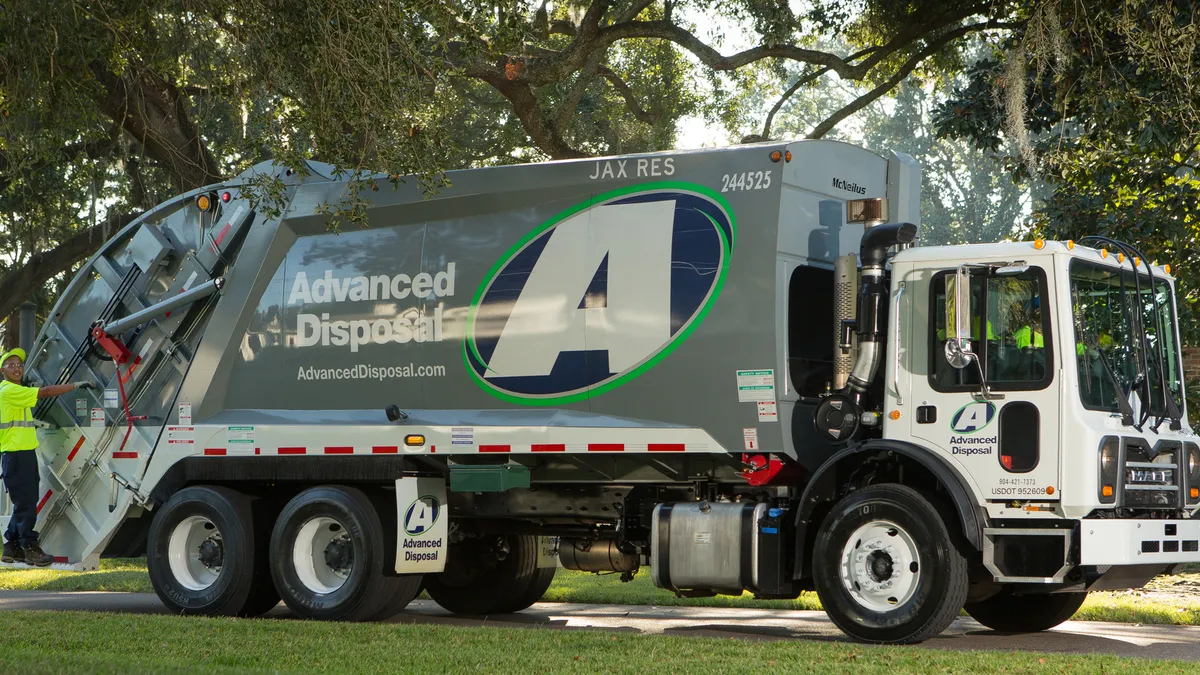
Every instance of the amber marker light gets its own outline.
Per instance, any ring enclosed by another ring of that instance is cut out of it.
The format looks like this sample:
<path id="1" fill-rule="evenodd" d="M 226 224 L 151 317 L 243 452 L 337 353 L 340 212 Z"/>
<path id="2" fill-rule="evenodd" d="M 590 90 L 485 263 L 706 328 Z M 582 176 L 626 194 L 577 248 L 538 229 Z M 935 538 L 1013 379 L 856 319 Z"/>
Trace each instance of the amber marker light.
<path id="1" fill-rule="evenodd" d="M 198 209 L 203 212 L 209 211 L 212 206 L 212 199 L 206 194 L 197 195 L 195 202 Z"/>
<path id="2" fill-rule="evenodd" d="M 1103 497 L 1112 497 L 1114 493 L 1113 485 L 1103 485 L 1102 488 L 1101 493 Z"/>
<path id="3" fill-rule="evenodd" d="M 1052 486 L 1047 486 L 1046 490 L 1045 491 L 1047 495 L 1053 495 L 1056 489 Z"/>
<path id="4" fill-rule="evenodd" d="M 1100 248 L 1100 254 L 1102 258 L 1107 258 L 1108 256 L 1108 252 L 1106 248 L 1102 248 L 1101 250 Z"/>
<path id="5" fill-rule="evenodd" d="M 777 150 L 771 152 L 770 157 L 771 161 L 776 163 L 780 161 L 783 157 L 783 153 Z"/>
<path id="6" fill-rule="evenodd" d="M 1118 253 L 1117 258 L 1117 259 L 1119 263 L 1123 263 L 1125 259 L 1125 254 L 1123 253 Z"/>
<path id="7" fill-rule="evenodd" d="M 423 435 L 415 434 L 410 434 L 405 436 L 405 444 L 408 446 L 421 446 L 425 444 L 425 438 Z"/>
<path id="8" fill-rule="evenodd" d="M 1196 487 L 1192 487 L 1189 491 L 1189 495 L 1191 499 L 1200 499 L 1200 488 Z"/>
<path id="9" fill-rule="evenodd" d="M 889 415 L 890 419 L 894 421 L 899 420 L 901 416 L 901 412 L 898 410 L 892 410 Z"/>
<path id="10" fill-rule="evenodd" d="M 1165 273 L 1167 274 L 1171 274 L 1171 268 L 1170 264 L 1164 264 L 1163 267 Z"/>
<path id="11" fill-rule="evenodd" d="M 1072 240 L 1067 240 L 1066 243 L 1068 250 L 1072 250 L 1075 246 L 1075 242 Z"/>
<path id="12" fill-rule="evenodd" d="M 1045 245 L 1045 240 L 1040 238 L 1034 240 L 1034 248 L 1038 250 L 1042 250 Z"/>
<path id="13" fill-rule="evenodd" d="M 789 163 L 792 159 L 792 154 L 790 150 L 784 152 L 784 161 Z"/>

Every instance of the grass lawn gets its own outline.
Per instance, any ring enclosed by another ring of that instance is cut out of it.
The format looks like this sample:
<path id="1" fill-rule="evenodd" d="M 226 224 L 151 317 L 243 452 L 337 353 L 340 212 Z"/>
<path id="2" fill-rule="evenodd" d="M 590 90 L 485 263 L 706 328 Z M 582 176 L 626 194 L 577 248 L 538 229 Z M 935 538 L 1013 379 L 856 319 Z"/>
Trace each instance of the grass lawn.
<path id="1" fill-rule="evenodd" d="M 820 610 L 820 601 L 814 593 L 804 593 L 795 600 L 757 600 L 749 593 L 738 596 L 718 596 L 711 598 L 677 598 L 671 593 L 653 586 L 648 570 L 644 569 L 631 582 L 621 583 L 617 575 L 597 575 L 560 569 L 554 583 L 542 599 L 547 602 L 690 606 L 737 607 Z M 1144 591 L 1093 592 L 1074 618 L 1078 620 L 1107 621 L 1152 624 L 1200 625 L 1200 574 L 1186 574 L 1175 577 L 1162 577 L 1151 582 Z M 92 572 L 79 573 L 27 568 L 0 568 L 0 590 L 101 591 L 152 592 L 143 559 L 101 560 L 100 570 Z M 1165 592 L 1182 585 L 1197 591 L 1191 594 Z"/>
<path id="2" fill-rule="evenodd" d="M 167 672 L 343 672 L 347 673 L 430 672 L 637 672 L 754 672 L 768 669 L 804 673 L 894 673 L 898 672 L 1013 673 L 1194 673 L 1195 664 L 1101 656 L 1072 656 L 1030 653 L 944 651 L 921 648 L 881 648 L 800 640 L 767 642 L 729 639 L 617 634 L 596 630 L 533 630 L 514 628 L 453 627 L 423 624 L 344 624 L 261 619 L 223 619 L 72 612 L 0 612 L 0 660 L 6 672 L 44 673 Z"/>

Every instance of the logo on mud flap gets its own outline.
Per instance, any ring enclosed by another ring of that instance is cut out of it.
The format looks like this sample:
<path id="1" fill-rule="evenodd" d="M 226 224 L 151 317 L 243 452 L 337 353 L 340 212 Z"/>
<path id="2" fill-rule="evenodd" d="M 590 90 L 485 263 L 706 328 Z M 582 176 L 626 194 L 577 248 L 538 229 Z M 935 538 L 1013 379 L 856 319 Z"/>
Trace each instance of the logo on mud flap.
<path id="1" fill-rule="evenodd" d="M 430 530 L 438 520 L 441 510 L 441 505 L 436 497 L 426 495 L 415 500 L 407 509 L 404 516 L 404 531 L 411 536 L 418 536 L 424 534 Z"/>
<path id="2" fill-rule="evenodd" d="M 983 429 L 994 419 L 996 410 L 995 405 L 990 402 L 973 402 L 965 405 L 956 412 L 951 419 L 951 427 L 955 432 L 964 433 L 973 433 Z"/>
<path id="3" fill-rule="evenodd" d="M 672 352 L 702 322 L 723 288 L 736 236 L 735 217 L 722 195 L 699 184 L 660 181 L 608 192 L 558 213 L 510 248 L 477 289 L 467 320 L 464 356 L 468 371 L 485 391 L 508 401 L 534 405 L 560 404 L 586 399 L 622 385 L 645 372 Z"/>

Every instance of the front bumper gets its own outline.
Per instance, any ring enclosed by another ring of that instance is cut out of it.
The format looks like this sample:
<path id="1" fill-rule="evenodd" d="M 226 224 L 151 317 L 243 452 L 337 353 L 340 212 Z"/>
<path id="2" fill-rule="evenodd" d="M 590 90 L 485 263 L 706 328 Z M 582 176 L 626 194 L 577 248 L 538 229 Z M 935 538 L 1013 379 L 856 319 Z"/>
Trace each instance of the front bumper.
<path id="1" fill-rule="evenodd" d="M 1178 520 L 1155 520 L 1106 519 L 1080 521 L 1080 565 L 1122 565 L 1165 564 L 1200 562 L 1200 519 Z"/>

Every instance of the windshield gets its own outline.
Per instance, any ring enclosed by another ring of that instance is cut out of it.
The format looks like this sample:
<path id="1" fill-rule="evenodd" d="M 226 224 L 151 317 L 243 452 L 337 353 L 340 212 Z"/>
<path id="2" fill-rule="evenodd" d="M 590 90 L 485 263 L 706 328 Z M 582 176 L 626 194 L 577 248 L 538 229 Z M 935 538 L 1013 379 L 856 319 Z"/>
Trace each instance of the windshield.
<path id="1" fill-rule="evenodd" d="M 1139 274 L 1136 283 L 1141 285 L 1138 294 L 1133 271 L 1074 259 L 1070 268 L 1072 303 L 1075 328 L 1077 366 L 1080 380 L 1080 396 L 1085 407 L 1089 409 L 1119 411 L 1118 396 L 1124 396 L 1139 413 L 1144 409 L 1154 416 L 1167 416 L 1168 410 L 1164 403 L 1164 386 L 1174 400 L 1178 412 L 1183 410 L 1175 318 L 1170 285 L 1164 278 L 1156 277 L 1152 291 L 1148 274 Z M 1149 382 L 1149 402 L 1145 401 L 1144 385 Z M 1140 336 L 1143 332 L 1146 336 L 1144 353 Z"/>

